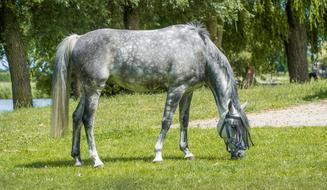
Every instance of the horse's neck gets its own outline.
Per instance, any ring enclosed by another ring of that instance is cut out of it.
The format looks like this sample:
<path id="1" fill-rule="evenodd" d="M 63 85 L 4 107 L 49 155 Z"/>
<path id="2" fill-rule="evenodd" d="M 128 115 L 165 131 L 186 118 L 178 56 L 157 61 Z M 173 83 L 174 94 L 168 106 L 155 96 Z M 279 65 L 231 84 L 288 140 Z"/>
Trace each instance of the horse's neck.
<path id="1" fill-rule="evenodd" d="M 232 98 L 232 91 L 236 89 L 235 84 L 233 73 L 228 60 L 224 54 L 218 49 L 212 41 L 208 40 L 207 43 L 207 53 L 206 76 L 206 80 L 207 84 L 211 89 L 214 95 L 218 110 L 220 117 L 221 117 L 228 112 L 228 105 Z"/>
<path id="2" fill-rule="evenodd" d="M 207 73 L 207 84 L 211 89 L 213 93 L 216 103 L 218 111 L 220 117 L 228 112 L 228 104 L 231 100 L 231 97 L 233 85 L 232 76 L 231 76 L 227 73 L 226 69 L 222 66 L 218 64 L 212 64 L 208 66 Z"/>

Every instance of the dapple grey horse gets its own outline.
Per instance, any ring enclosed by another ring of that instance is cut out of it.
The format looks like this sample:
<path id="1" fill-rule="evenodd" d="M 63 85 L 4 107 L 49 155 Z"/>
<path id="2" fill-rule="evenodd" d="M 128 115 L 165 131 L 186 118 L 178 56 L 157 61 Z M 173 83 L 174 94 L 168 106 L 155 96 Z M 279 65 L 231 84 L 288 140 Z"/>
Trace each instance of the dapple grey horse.
<path id="1" fill-rule="evenodd" d="M 129 30 L 101 29 L 89 32 L 83 35 L 71 35 L 64 39 L 58 46 L 55 61 L 56 66 L 53 76 L 53 84 L 52 95 L 53 99 L 52 120 L 52 136 L 59 137 L 67 132 L 68 118 L 68 91 L 69 67 L 73 69 L 79 76 L 82 88 L 79 104 L 73 114 L 73 132 L 71 156 L 76 160 L 75 165 L 82 165 L 80 154 L 80 137 L 82 123 L 85 128 L 89 152 L 95 167 L 104 165 L 98 155 L 93 134 L 94 120 L 100 94 L 108 79 L 125 88 L 135 91 L 155 91 L 159 89 L 166 89 L 167 96 L 162 121 L 161 131 L 154 149 L 155 153 L 154 163 L 163 161 L 162 154 L 163 142 L 172 122 L 173 115 L 179 104 L 180 134 L 180 148 L 188 159 L 195 158 L 189 149 L 187 133 L 190 105 L 193 91 L 205 84 L 211 89 L 215 99 L 219 113 L 220 119 L 217 125 L 218 134 L 224 139 L 227 150 L 233 158 L 243 157 L 246 149 L 252 145 L 248 120 L 240 104 L 232 69 L 227 59 L 210 39 L 207 30 L 198 24 L 188 24 L 184 25 L 177 25 L 155 30 Z"/>

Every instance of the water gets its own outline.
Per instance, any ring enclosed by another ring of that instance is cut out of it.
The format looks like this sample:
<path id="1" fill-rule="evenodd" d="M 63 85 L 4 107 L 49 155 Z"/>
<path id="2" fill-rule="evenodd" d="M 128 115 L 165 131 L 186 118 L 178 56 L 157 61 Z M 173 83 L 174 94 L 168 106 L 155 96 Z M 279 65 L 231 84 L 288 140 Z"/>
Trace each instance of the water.
<path id="1" fill-rule="evenodd" d="M 13 111 L 13 100 L 11 99 L 0 99 L 0 112 L 7 111 Z M 51 99 L 33 99 L 33 106 L 36 107 L 44 107 L 50 105 L 51 105 Z"/>

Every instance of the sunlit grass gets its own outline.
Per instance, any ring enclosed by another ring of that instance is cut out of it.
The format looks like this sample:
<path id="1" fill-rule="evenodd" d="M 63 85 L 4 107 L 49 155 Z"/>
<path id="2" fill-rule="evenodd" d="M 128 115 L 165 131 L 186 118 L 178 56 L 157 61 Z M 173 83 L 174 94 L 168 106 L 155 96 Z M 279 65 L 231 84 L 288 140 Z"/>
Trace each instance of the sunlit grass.
<path id="1" fill-rule="evenodd" d="M 3 99 L 11 98 L 12 97 L 11 88 L 12 88 L 11 86 L 11 82 L 0 82 L 0 98 Z"/>
<path id="2" fill-rule="evenodd" d="M 0 82 L 0 99 L 8 99 L 12 98 L 12 86 L 11 82 Z M 33 82 L 31 83 L 32 93 L 33 98 L 46 98 L 49 96 L 36 88 L 36 84 Z"/>
<path id="3" fill-rule="evenodd" d="M 161 165 L 152 163 L 154 146 L 159 130 L 165 98 L 165 94 L 156 94 L 150 95 L 137 94 L 133 95 L 119 95 L 109 98 L 101 98 L 96 117 L 95 135 L 99 154 L 106 164 L 104 168 L 94 169 L 88 155 L 86 141 L 83 132 L 81 145 L 82 153 L 82 158 L 85 162 L 84 166 L 77 168 L 73 166 L 74 163 L 70 156 L 71 134 L 61 139 L 53 139 L 49 137 L 50 107 L 43 108 L 23 109 L 9 113 L 0 113 L 0 189 L 325 189 L 327 185 L 327 131 L 325 127 L 282 128 L 252 128 L 252 134 L 255 146 L 247 151 L 247 155 L 244 159 L 235 161 L 231 160 L 222 141 L 218 136 L 215 128 L 204 129 L 194 128 L 189 129 L 189 137 L 190 147 L 197 159 L 193 161 L 184 160 L 178 145 L 179 137 L 179 129 L 170 129 L 164 145 L 163 155 L 165 160 Z M 319 82 L 302 85 L 284 85 L 272 87 L 257 87 L 240 91 L 241 100 L 250 102 L 248 111 L 260 111 L 266 109 L 286 107 L 290 105 L 323 99 L 327 98 L 327 84 L 324 80 Z M 217 110 L 211 92 L 204 87 L 195 92 L 191 108 L 191 120 L 217 117 Z M 71 101 L 70 113 L 78 103 Z"/>

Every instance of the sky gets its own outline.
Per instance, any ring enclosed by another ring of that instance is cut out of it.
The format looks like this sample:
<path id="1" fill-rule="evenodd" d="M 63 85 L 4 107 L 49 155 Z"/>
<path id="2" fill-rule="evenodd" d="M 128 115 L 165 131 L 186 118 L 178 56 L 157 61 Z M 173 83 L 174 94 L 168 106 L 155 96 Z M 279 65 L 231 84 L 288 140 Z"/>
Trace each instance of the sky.
<path id="1" fill-rule="evenodd" d="M 1 60 L 0 58 L 0 70 L 7 70 L 8 68 L 8 63 L 6 58 L 4 55 L 4 58 L 3 56 Z"/>

